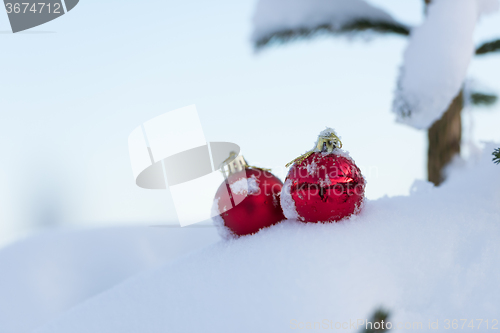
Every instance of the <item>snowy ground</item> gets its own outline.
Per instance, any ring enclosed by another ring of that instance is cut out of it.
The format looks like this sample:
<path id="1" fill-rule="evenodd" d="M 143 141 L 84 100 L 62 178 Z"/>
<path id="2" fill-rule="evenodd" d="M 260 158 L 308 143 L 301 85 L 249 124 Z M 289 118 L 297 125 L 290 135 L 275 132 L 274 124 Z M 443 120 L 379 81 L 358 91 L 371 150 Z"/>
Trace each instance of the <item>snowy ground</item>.
<path id="1" fill-rule="evenodd" d="M 142 271 L 156 267 L 195 249 L 204 247 L 219 240 L 215 228 L 199 227 L 193 228 L 140 227 L 116 227 L 112 228 L 78 231 L 50 232 L 9 246 L 0 251 L 0 333 L 21 333 L 28 332 L 54 319 L 73 306 L 121 282 L 127 278 Z"/>
<path id="2" fill-rule="evenodd" d="M 234 240 L 218 242 L 156 267 L 179 244 L 198 249 L 214 240 L 185 233 L 183 240 L 174 234 L 149 234 L 154 240 L 139 242 L 111 233 L 96 231 L 81 236 L 86 242 L 74 243 L 80 236 L 54 238 L 54 242 L 35 239 L 9 248 L 0 253 L 1 285 L 2 290 L 0 332 L 22 332 L 25 327 L 52 321 L 35 332 L 51 333 L 106 332 L 286 332 L 302 323 L 313 322 L 329 325 L 367 318 L 380 305 L 390 310 L 392 323 L 421 322 L 425 330 L 429 322 L 439 320 L 439 331 L 446 331 L 446 319 L 478 319 L 489 320 L 489 327 L 500 314 L 500 203 L 500 167 L 490 161 L 494 145 L 489 145 L 479 161 L 455 166 L 449 179 L 441 188 L 435 188 L 424 182 L 416 183 L 410 196 L 386 198 L 368 202 L 360 215 L 342 223 L 330 224 L 306 224 L 288 220 L 253 235 Z M 95 295 L 61 315 L 57 312 L 91 295 Z M 54 301 L 69 296 L 74 300 L 62 306 Z M 85 292 L 76 292 L 67 286 L 72 284 Z M 135 272 L 141 272 L 122 283 L 118 283 Z M 47 309 L 55 303 L 58 311 Z M 24 318 L 35 318 L 33 325 Z M 169 237 L 177 240 L 168 246 Z M 341 331 L 358 331 L 352 327 Z"/>

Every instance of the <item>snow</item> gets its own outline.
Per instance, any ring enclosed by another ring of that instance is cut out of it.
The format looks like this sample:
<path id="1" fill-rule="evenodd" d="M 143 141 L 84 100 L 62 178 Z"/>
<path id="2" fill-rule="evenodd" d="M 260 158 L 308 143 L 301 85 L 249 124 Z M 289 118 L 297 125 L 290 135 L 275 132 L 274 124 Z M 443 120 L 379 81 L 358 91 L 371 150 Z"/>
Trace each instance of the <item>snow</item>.
<path id="1" fill-rule="evenodd" d="M 156 267 L 193 250 L 206 246 L 219 240 L 214 228 L 121 227 L 115 227 L 104 229 L 48 232 L 40 236 L 22 241 L 2 249 L 0 255 L 0 333 L 21 333 L 28 332 L 54 319 L 73 306 L 105 290 L 142 271 Z"/>
<path id="2" fill-rule="evenodd" d="M 307 173 L 310 175 L 314 175 L 318 168 L 318 167 L 315 161 L 313 161 L 313 162 L 307 165 L 306 167 L 307 169 Z"/>
<path id="3" fill-rule="evenodd" d="M 476 0 L 477 2 L 478 8 L 480 13 L 485 14 L 490 14 L 495 12 L 499 10 L 500 4 L 497 0 Z"/>
<path id="4" fill-rule="evenodd" d="M 226 227 L 223 219 L 220 215 L 219 207 L 219 202 L 220 198 L 215 198 L 212 207 L 212 218 L 213 224 L 216 228 L 218 233 L 221 238 L 227 240 L 233 238 L 235 238 L 235 236 L 230 229 Z"/>
<path id="5" fill-rule="evenodd" d="M 333 128 L 327 127 L 326 126 L 325 130 L 321 131 L 319 135 L 318 134 L 318 138 L 323 137 L 328 137 L 332 135 L 332 134 L 336 136 L 340 139 L 342 139 L 341 138 Z"/>
<path id="6" fill-rule="evenodd" d="M 457 96 L 463 85 L 470 62 L 475 50 L 473 35 L 476 24 L 481 15 L 490 13 L 498 8 L 498 0 L 435 0 L 428 8 L 427 18 L 422 25 L 412 30 L 409 43 L 405 52 L 394 103 L 393 110 L 397 115 L 398 121 L 419 129 L 427 129 L 437 120 L 441 118 L 453 99 Z"/>
<path id="7" fill-rule="evenodd" d="M 238 194 L 255 194 L 259 193 L 260 189 L 258 179 L 254 176 L 256 175 L 253 175 L 249 178 L 242 178 L 230 184 L 230 188 L 233 193 Z"/>
<path id="8" fill-rule="evenodd" d="M 409 196 L 386 198 L 367 202 L 360 214 L 340 223 L 322 224 L 309 224 L 288 220 L 253 235 L 216 243 L 177 260 L 138 275 L 78 305 L 38 331 L 42 333 L 117 332 L 288 332 L 296 322 L 334 323 L 367 318 L 381 305 L 391 312 L 391 323 L 421 322 L 425 330 L 429 322 L 439 320 L 439 332 L 445 332 L 444 319 L 497 319 L 500 308 L 500 265 L 500 186 L 500 167 L 491 162 L 491 152 L 496 145 L 487 145 L 480 160 L 455 168 L 446 182 L 439 189 L 419 180 Z M 352 328 L 346 332 L 360 331 Z"/>
<path id="9" fill-rule="evenodd" d="M 284 184 L 281 194 L 280 198 L 280 202 L 284 215 L 287 219 L 298 220 L 299 216 L 296 210 L 295 202 L 293 200 L 290 193 L 291 192 L 291 188 L 292 182 L 290 179 L 287 179 Z"/>
<path id="10" fill-rule="evenodd" d="M 247 183 L 248 193 L 251 194 L 255 194 L 259 193 L 260 189 L 259 182 L 255 175 L 252 175 L 251 177 L 247 179 Z"/>
<path id="11" fill-rule="evenodd" d="M 290 31 L 313 30 L 321 26 L 327 25 L 334 31 L 340 31 L 348 25 L 360 20 L 367 20 L 373 22 L 384 22 L 397 24 L 390 14 L 362 0 L 260 0 L 257 4 L 253 19 L 254 30 L 252 36 L 253 42 L 269 38 L 275 34 L 282 32 Z"/>

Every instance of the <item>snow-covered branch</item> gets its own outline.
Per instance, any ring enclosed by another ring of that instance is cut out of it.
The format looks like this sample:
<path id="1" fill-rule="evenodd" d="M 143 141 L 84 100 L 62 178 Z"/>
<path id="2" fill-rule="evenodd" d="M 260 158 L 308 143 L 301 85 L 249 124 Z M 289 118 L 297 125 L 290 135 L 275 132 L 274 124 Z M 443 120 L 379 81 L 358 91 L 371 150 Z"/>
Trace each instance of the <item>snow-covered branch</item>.
<path id="1" fill-rule="evenodd" d="M 409 27 L 397 21 L 389 14 L 383 10 L 373 6 L 362 0 L 260 0 L 257 5 L 253 20 L 254 26 L 252 41 L 257 48 L 265 46 L 276 42 L 281 43 L 301 38 L 311 37 L 321 33 L 340 34 L 350 34 L 363 31 L 372 31 L 380 33 L 390 33 L 404 35 L 409 35 Z"/>
<path id="2" fill-rule="evenodd" d="M 443 115 L 453 99 L 457 96 L 462 88 L 470 61 L 475 51 L 473 40 L 473 34 L 477 21 L 481 15 L 496 10 L 498 6 L 498 0 L 435 0 L 428 7 L 427 18 L 423 24 L 412 31 L 409 44 L 405 52 L 393 107 L 399 121 L 420 129 L 428 128 Z"/>

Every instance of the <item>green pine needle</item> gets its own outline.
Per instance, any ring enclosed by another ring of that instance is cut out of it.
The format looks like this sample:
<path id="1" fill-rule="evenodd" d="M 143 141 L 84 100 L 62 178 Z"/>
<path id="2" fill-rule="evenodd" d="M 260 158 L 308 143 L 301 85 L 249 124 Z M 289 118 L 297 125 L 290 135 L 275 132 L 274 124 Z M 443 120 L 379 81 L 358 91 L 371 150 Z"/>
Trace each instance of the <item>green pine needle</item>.
<path id="1" fill-rule="evenodd" d="M 374 31 L 380 33 L 384 33 L 389 34 L 389 33 L 407 36 L 410 34 L 410 29 L 406 26 L 399 23 L 391 23 L 382 21 L 378 22 L 371 21 L 364 19 L 360 19 L 346 26 L 341 30 L 346 32 L 355 31 L 365 31 L 369 30 Z"/>
<path id="2" fill-rule="evenodd" d="M 493 162 L 497 164 L 500 164 L 500 148 L 498 148 L 492 153 L 494 157 L 493 158 Z"/>
<path id="3" fill-rule="evenodd" d="M 364 326 L 366 327 L 359 332 L 361 333 L 380 333 L 388 331 L 386 327 L 386 323 L 388 318 L 389 318 L 389 312 L 383 308 L 379 308 L 374 313 L 369 321 L 372 325 L 368 324 Z M 379 326 L 379 330 L 372 326 L 377 322 L 379 323 L 378 328 Z M 381 323 L 383 322 L 384 324 Z"/>
<path id="4" fill-rule="evenodd" d="M 484 43 L 479 47 L 476 50 L 476 55 L 480 55 L 493 52 L 500 52 L 500 39 L 493 41 Z"/>
<path id="5" fill-rule="evenodd" d="M 274 44 L 281 44 L 302 39 L 306 39 L 314 37 L 321 34 L 331 34 L 336 35 L 344 33 L 348 33 L 364 31 L 372 31 L 380 33 L 401 35 L 408 36 L 410 32 L 409 28 L 403 24 L 383 22 L 384 21 L 376 22 L 370 21 L 365 19 L 361 19 L 344 26 L 339 30 L 329 24 L 325 24 L 312 28 L 303 28 L 292 30 L 285 30 L 274 33 L 255 42 L 255 47 L 258 49 Z"/>
<path id="6" fill-rule="evenodd" d="M 472 92 L 470 96 L 471 103 L 475 106 L 490 106 L 494 105 L 497 101 L 498 100 L 498 96 L 497 95 L 478 92 Z"/>

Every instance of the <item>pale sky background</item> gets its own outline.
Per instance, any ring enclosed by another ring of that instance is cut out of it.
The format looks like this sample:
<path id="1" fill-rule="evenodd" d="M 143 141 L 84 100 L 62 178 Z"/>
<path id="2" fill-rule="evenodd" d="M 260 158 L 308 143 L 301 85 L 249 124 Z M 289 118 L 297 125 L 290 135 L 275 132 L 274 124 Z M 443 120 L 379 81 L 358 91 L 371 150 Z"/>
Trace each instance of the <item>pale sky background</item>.
<path id="1" fill-rule="evenodd" d="M 144 190 L 135 186 L 128 155 L 127 139 L 130 132 L 143 122 L 165 112 L 196 103 L 207 141 L 229 141 L 239 144 L 247 160 L 254 165 L 269 167 L 284 180 L 284 164 L 311 148 L 318 133 L 326 126 L 335 128 L 341 136 L 344 146 L 362 169 L 368 181 L 367 197 L 374 200 L 385 195 L 407 195 L 414 179 L 426 179 L 426 133 L 396 123 L 390 110 L 397 72 L 406 43 L 405 38 L 397 36 L 378 37 L 371 40 L 324 37 L 271 48 L 256 54 L 250 42 L 251 22 L 255 0 L 175 1 L 156 0 L 140 1 L 82 0 L 75 9 L 58 19 L 23 33 L 11 34 L 6 12 L 0 13 L 0 71 L 1 79 L 0 120 L 0 246 L 21 236 L 51 227 L 95 227 L 121 223 L 138 224 L 175 223 L 175 211 L 167 191 Z M 500 106 L 464 112 L 464 142 L 500 141 Z M 494 91 L 500 92 L 500 54 L 474 58 L 468 74 Z M 371 0 L 405 23 L 418 25 L 422 18 L 422 0 Z M 477 43 L 500 36 L 500 13 L 487 17 L 479 24 L 476 34 Z"/>

